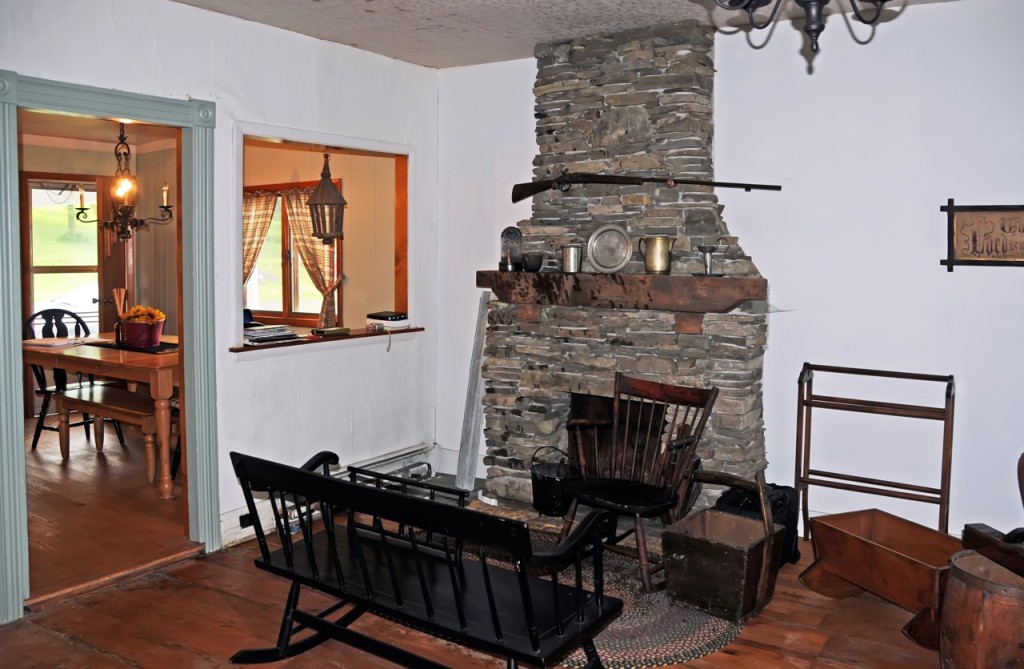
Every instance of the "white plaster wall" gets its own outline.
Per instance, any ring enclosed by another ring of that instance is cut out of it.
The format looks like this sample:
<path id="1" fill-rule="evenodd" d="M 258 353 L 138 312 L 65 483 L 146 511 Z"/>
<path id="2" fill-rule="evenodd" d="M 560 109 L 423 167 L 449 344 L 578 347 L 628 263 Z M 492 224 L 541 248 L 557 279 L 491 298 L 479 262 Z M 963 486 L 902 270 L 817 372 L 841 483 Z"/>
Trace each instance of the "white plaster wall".
<path id="1" fill-rule="evenodd" d="M 222 452 L 232 448 L 298 461 L 321 447 L 338 448 L 355 460 L 434 438 L 447 450 L 458 449 L 477 302 L 474 271 L 495 266 L 499 230 L 529 216 L 529 202 L 513 206 L 508 199 L 512 184 L 529 179 L 536 150 L 532 112 L 533 59 L 437 72 L 161 0 L 4 0 L 0 25 L 0 67 L 36 77 L 178 98 L 190 95 L 217 102 L 215 143 L 218 268 L 218 419 Z M 1021 358 L 1015 345 L 1022 318 L 1016 308 L 1022 268 L 960 268 L 949 274 L 937 262 L 945 254 L 945 219 L 938 209 L 950 196 L 965 204 L 1021 204 L 1019 156 L 1024 154 L 1024 130 L 1017 120 L 1023 101 L 1016 71 L 1024 50 L 1016 34 L 1024 9 L 1017 0 L 976 0 L 910 7 L 865 47 L 854 44 L 840 20 L 830 19 L 812 75 L 806 73 L 797 31 L 780 24 L 766 48 L 753 50 L 740 35 L 717 37 L 715 176 L 721 179 L 782 183 L 782 194 L 720 191 L 728 224 L 769 280 L 774 313 L 766 362 L 765 401 L 770 480 L 792 481 L 797 373 L 804 361 L 956 375 L 958 384 L 951 529 L 968 522 L 985 522 L 1005 530 L 1023 523 L 1012 474 L 1024 416 L 1016 409 Z M 267 125 L 306 142 L 322 135 L 341 145 L 348 139 L 404 145 L 410 149 L 410 304 L 427 333 L 397 337 L 389 354 L 382 340 L 332 343 L 297 352 L 264 351 L 240 356 L 226 351 L 238 338 L 240 303 L 237 222 L 241 148 L 238 122 Z M 813 505 L 821 512 L 897 504 L 874 496 L 839 500 L 815 488 Z M 895 458 L 892 477 L 925 475 L 934 455 L 926 452 Z M 222 509 L 241 506 L 236 485 L 222 457 Z M 869 432 L 836 450 L 855 455 L 879 440 Z M 904 513 L 931 525 L 934 510 L 914 505 Z M 303 411 L 301 421 L 284 419 L 290 409 Z M 897 452 L 890 443 L 880 443 L 885 456 Z M 130 35 L 130 59 L 119 46 Z"/>
<path id="2" fill-rule="evenodd" d="M 716 45 L 715 172 L 719 179 L 783 184 L 782 193 L 753 195 L 738 191 L 719 191 L 727 222 L 769 281 L 771 304 L 781 310 L 770 316 L 764 390 L 770 480 L 792 482 L 795 452 L 797 377 L 804 362 L 956 376 L 956 403 L 950 530 L 958 534 L 966 522 L 983 522 L 1006 531 L 1024 523 L 1014 470 L 1024 428 L 1020 386 L 1024 363 L 1019 340 L 1024 327 L 1020 298 L 1024 267 L 960 267 L 950 274 L 938 261 L 946 256 L 946 215 L 938 210 L 952 196 L 960 205 L 1024 204 L 1021 165 L 1024 143 L 1020 112 L 1024 104 L 1018 64 L 1024 61 L 1019 29 L 1024 21 L 1024 4 L 1016 0 L 975 0 L 908 7 L 896 20 L 880 26 L 871 44 L 856 45 L 841 20 L 829 19 L 811 76 L 799 51 L 802 33 L 781 24 L 763 49 L 753 50 L 740 35 L 718 37 Z M 936 483 L 940 434 L 931 426 L 902 419 L 831 413 L 816 412 L 812 464 L 824 470 L 862 472 L 889 479 Z M 879 507 L 934 526 L 936 507 L 814 487 L 810 508 L 822 512 Z M 941 406 L 941 386 L 923 399 Z M 852 26 L 859 36 L 868 35 L 864 25 Z M 756 32 L 751 38 L 760 45 L 767 35 Z"/>
<path id="3" fill-rule="evenodd" d="M 475 287 L 475 271 L 498 269 L 501 230 L 531 216 L 531 201 L 511 203 L 512 184 L 532 180 L 532 163 L 535 153 L 532 85 L 536 74 L 535 60 L 529 59 L 473 67 L 445 69 L 440 72 L 439 167 L 440 176 L 439 217 L 443 223 L 438 258 L 438 291 L 443 296 L 438 305 L 438 408 L 437 441 L 442 447 L 442 466 L 454 473 L 460 444 L 469 374 L 481 289 Z M 483 435 L 480 431 L 478 456 L 484 456 Z M 477 476 L 486 474 L 480 463 Z"/>
<path id="4" fill-rule="evenodd" d="M 958 534 L 965 522 L 985 522 L 1004 531 L 1024 524 L 1014 475 L 1024 424 L 1019 391 L 1024 362 L 1018 342 L 1024 321 L 1019 305 L 1024 268 L 958 268 L 950 274 L 938 262 L 946 254 L 945 215 L 938 210 L 951 196 L 962 204 L 1024 204 L 1020 164 L 1024 152 L 1023 97 L 1018 65 L 1024 58 L 1018 31 L 1024 20 L 1024 4 L 1016 0 L 975 0 L 913 7 L 880 28 L 870 45 L 855 45 L 841 18 L 829 19 L 812 76 L 800 52 L 802 32 L 780 23 L 765 49 L 752 49 L 741 34 L 716 36 L 715 164 L 717 179 L 783 184 L 782 193 L 719 190 L 727 223 L 769 281 L 773 312 L 765 364 L 764 398 L 769 481 L 793 483 L 797 377 L 804 361 L 955 376 L 957 388 L 950 529 Z M 441 72 L 441 276 L 438 441 L 453 444 L 461 426 L 466 372 L 476 307 L 473 271 L 493 266 L 501 228 L 529 216 L 528 205 L 505 211 L 512 184 L 529 179 L 536 149 L 532 111 L 535 62 L 530 60 Z M 852 422 L 829 425 L 821 412 L 816 414 L 815 465 L 824 469 L 866 466 L 868 476 L 936 484 L 941 436 L 935 423 L 848 415 Z M 820 513 L 879 507 L 934 527 L 935 506 L 813 488 L 811 508 Z M 880 398 L 942 406 L 942 385 L 929 386 L 923 395 L 903 387 Z M 854 389 L 846 394 L 875 398 L 876 389 Z M 766 32 L 751 37 L 759 45 Z"/>
<path id="5" fill-rule="evenodd" d="M 215 159 L 216 280 L 217 406 L 222 512 L 242 507 L 241 495 L 226 456 L 231 448 L 299 463 L 320 449 L 338 450 L 345 461 L 359 460 L 435 439 L 437 273 L 437 71 L 163 0 L 4 0 L 0 10 L 0 68 L 42 78 L 180 99 L 190 96 L 216 102 Z M 241 123 L 273 131 L 273 136 L 410 153 L 410 229 L 409 290 L 410 310 L 427 332 L 395 336 L 389 353 L 385 338 L 235 354 L 227 349 L 241 340 L 240 239 Z"/>

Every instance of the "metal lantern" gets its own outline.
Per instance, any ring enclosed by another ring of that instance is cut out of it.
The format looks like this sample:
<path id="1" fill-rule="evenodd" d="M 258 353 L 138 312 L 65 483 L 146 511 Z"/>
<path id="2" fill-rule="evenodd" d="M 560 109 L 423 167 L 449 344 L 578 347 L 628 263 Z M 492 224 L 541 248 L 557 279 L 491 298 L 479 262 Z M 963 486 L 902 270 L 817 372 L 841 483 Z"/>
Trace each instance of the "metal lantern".
<path id="1" fill-rule="evenodd" d="M 344 209 L 347 202 L 332 181 L 329 166 L 329 154 L 325 151 L 323 169 L 321 175 L 321 179 L 308 200 L 308 204 L 312 220 L 313 236 L 321 238 L 324 244 L 331 244 L 334 240 L 343 238 L 343 223 Z"/>

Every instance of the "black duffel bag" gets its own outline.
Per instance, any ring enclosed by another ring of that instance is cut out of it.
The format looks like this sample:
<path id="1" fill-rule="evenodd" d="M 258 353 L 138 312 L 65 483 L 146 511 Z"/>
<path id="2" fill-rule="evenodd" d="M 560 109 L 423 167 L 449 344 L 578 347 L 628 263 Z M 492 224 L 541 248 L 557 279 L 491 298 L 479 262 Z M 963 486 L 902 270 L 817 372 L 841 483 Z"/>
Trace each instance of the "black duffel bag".
<path id="1" fill-rule="evenodd" d="M 767 484 L 768 502 L 773 515 L 773 522 L 783 526 L 785 530 L 781 558 L 782 563 L 797 563 L 800 558 L 797 529 L 798 521 L 798 500 L 796 491 L 793 487 Z M 756 519 L 761 519 L 760 499 L 753 492 L 733 487 L 725 491 L 716 502 L 713 509 Z"/>

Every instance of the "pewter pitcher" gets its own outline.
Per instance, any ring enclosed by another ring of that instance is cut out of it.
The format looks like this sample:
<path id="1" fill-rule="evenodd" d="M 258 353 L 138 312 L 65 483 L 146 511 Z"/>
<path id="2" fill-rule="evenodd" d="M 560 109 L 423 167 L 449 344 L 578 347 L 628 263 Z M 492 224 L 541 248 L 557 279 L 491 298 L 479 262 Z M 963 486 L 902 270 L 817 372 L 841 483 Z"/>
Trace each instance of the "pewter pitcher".
<path id="1" fill-rule="evenodd" d="M 644 259 L 646 274 L 669 274 L 671 267 L 671 250 L 677 238 L 666 236 L 650 236 L 641 238 L 639 242 L 640 251 Z"/>

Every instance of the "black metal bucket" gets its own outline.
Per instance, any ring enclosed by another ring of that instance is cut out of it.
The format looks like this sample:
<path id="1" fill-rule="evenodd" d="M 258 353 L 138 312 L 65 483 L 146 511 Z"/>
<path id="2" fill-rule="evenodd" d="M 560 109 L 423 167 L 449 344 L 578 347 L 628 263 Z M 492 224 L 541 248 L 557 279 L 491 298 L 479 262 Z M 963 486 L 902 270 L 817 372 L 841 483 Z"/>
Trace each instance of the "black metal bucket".
<path id="1" fill-rule="evenodd" d="M 581 479 L 579 467 L 568 461 L 569 456 L 563 450 L 550 446 L 543 446 L 536 449 L 531 459 L 531 473 L 533 496 L 533 506 L 541 515 L 556 516 L 561 516 L 565 514 L 572 500 L 565 492 L 565 482 Z M 537 453 L 545 449 L 555 450 L 563 456 L 559 462 L 537 462 Z"/>

